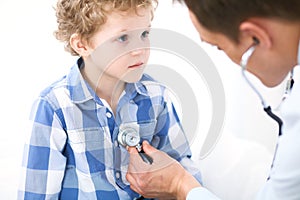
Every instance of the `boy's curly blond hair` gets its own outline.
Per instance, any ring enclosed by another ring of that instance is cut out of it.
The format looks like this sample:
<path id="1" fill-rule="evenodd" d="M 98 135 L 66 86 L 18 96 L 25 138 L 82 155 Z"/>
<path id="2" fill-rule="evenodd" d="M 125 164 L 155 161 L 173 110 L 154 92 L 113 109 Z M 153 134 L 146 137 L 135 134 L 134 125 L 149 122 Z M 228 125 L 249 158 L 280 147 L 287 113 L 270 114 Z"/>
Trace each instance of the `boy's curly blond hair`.
<path id="1" fill-rule="evenodd" d="M 125 11 L 134 10 L 136 13 L 138 8 L 150 8 L 154 10 L 158 4 L 157 0 L 58 0 L 55 10 L 56 10 L 56 14 L 58 26 L 58 29 L 54 33 L 55 37 L 59 40 L 65 43 L 65 50 L 69 52 L 75 56 L 79 54 L 75 51 L 74 51 L 70 44 L 70 37 L 75 33 L 79 35 L 83 41 L 89 42 L 89 40 L 99 29 L 106 21 L 108 14 L 113 11 Z"/>

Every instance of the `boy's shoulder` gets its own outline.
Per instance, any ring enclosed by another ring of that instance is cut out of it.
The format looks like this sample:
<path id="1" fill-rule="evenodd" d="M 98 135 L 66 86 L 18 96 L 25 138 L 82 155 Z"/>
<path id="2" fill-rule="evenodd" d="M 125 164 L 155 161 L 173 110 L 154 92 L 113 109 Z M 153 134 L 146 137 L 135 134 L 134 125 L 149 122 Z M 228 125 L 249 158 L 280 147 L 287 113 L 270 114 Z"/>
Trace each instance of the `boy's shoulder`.
<path id="1" fill-rule="evenodd" d="M 55 80 L 51 82 L 43 89 L 41 91 L 39 95 L 39 96 L 43 98 L 45 97 L 55 95 L 53 94 L 58 93 L 59 90 L 69 90 L 78 84 L 81 84 L 79 83 L 80 79 L 79 80 L 80 73 L 77 64 L 75 64 L 70 68 L 68 72 Z"/>
<path id="2" fill-rule="evenodd" d="M 141 79 L 140 80 L 141 83 L 145 85 L 146 85 L 150 84 L 151 86 L 151 82 L 153 85 L 159 85 L 161 87 L 165 88 L 166 86 L 162 83 L 153 78 L 151 75 L 144 73 Z"/>
<path id="3" fill-rule="evenodd" d="M 151 75 L 147 74 L 143 74 L 142 79 L 141 77 L 140 81 L 139 81 L 146 90 L 147 95 L 152 96 L 165 96 L 166 88 L 168 87 L 162 83 L 153 78 Z"/>
<path id="4" fill-rule="evenodd" d="M 148 89 L 155 88 L 165 89 L 167 87 L 164 84 L 158 81 L 151 76 L 152 75 L 147 74 L 143 74 L 142 78 L 140 79 L 140 83 Z"/>
<path id="5" fill-rule="evenodd" d="M 58 79 L 47 86 L 43 89 L 41 91 L 39 95 L 41 97 L 45 97 L 51 95 L 51 93 L 54 93 L 57 88 L 61 88 L 62 86 L 65 87 L 66 85 L 66 77 L 67 77 L 65 74 L 64 76 Z"/>
<path id="6" fill-rule="evenodd" d="M 141 79 L 141 82 L 146 81 L 150 81 L 157 82 L 151 75 L 144 73 Z"/>

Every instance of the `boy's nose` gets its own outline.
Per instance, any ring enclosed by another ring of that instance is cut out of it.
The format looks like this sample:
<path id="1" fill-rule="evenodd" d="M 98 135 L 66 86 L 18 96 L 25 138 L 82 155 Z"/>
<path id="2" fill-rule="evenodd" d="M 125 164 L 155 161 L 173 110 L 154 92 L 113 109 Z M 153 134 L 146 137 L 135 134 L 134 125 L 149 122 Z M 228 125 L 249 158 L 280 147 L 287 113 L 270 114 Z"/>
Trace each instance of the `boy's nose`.
<path id="1" fill-rule="evenodd" d="M 132 50 L 131 53 L 132 56 L 140 55 L 144 53 L 145 53 L 146 49 L 142 48 L 140 48 L 138 49 Z"/>

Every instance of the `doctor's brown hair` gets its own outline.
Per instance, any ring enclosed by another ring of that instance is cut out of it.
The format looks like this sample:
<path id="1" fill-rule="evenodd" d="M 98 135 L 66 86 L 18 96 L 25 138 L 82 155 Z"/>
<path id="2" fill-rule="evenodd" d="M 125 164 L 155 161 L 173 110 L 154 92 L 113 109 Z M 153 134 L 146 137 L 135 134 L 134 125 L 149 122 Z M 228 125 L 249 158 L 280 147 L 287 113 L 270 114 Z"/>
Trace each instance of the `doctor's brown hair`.
<path id="1" fill-rule="evenodd" d="M 139 8 L 148 8 L 152 9 L 152 18 L 153 16 L 153 11 L 156 7 L 158 3 L 157 0 L 58 0 L 55 10 L 57 19 L 58 29 L 54 33 L 55 37 L 59 40 L 65 43 L 65 50 L 69 52 L 73 55 L 78 55 L 76 51 L 73 50 L 70 44 L 70 39 L 73 34 L 78 34 L 82 40 L 88 43 L 90 39 L 101 27 L 106 22 L 107 16 L 110 13 L 114 11 L 118 11 L 122 12 L 133 11 L 139 14 L 138 11 Z"/>
<path id="2" fill-rule="evenodd" d="M 239 25 L 244 21 L 252 17 L 256 17 L 271 18 L 283 20 L 293 22 L 300 22 L 300 0 L 176 0 L 186 4 L 190 11 L 194 13 L 201 25 L 211 31 L 221 33 L 225 35 L 234 42 L 238 42 L 239 32 Z"/>

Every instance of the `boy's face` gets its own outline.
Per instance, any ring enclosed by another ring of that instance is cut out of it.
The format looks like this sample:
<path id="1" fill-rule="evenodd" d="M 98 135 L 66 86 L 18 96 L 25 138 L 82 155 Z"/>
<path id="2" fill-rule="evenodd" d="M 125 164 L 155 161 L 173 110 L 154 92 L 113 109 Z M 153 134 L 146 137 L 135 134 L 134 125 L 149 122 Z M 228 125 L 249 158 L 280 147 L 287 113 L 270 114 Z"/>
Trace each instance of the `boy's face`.
<path id="1" fill-rule="evenodd" d="M 123 12 L 113 12 L 107 16 L 107 20 L 105 24 L 101 26 L 100 30 L 91 38 L 90 46 L 92 50 L 91 56 L 92 62 L 96 64 L 95 73 L 99 73 L 102 78 L 106 78 L 120 80 L 127 82 L 136 82 L 141 78 L 143 71 L 149 57 L 149 45 L 150 45 L 148 36 L 152 17 L 151 9 L 140 8 L 137 13 L 135 11 Z"/>

